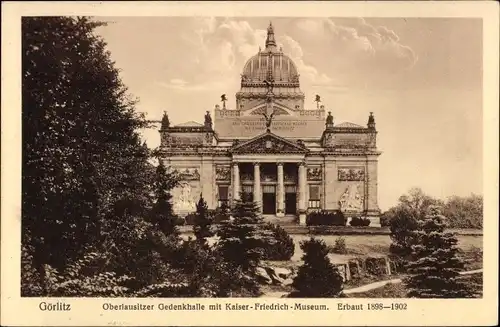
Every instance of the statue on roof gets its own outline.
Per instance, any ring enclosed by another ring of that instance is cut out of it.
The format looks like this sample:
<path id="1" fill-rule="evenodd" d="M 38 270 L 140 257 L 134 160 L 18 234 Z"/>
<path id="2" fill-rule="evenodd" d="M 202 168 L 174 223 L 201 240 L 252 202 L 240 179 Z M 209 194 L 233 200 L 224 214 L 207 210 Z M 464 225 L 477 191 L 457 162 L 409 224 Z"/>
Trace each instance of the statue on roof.
<path id="1" fill-rule="evenodd" d="M 319 105 L 321 101 L 321 97 L 318 95 L 316 95 L 315 98 L 315 100 L 314 100 L 317 104 L 317 109 L 319 109 Z"/>
<path id="2" fill-rule="evenodd" d="M 161 129 L 166 129 L 170 127 L 170 123 L 167 112 L 165 110 L 161 121 Z"/>
<path id="3" fill-rule="evenodd" d="M 221 101 L 223 104 L 223 109 L 226 109 L 226 103 L 227 99 L 226 94 L 222 94 L 221 97 Z"/>
<path id="4" fill-rule="evenodd" d="M 269 132 L 270 132 L 270 129 L 272 122 L 273 117 L 275 113 L 275 111 L 273 111 L 268 117 L 267 113 L 262 113 L 266 121 L 266 131 Z"/>
<path id="5" fill-rule="evenodd" d="M 331 110 L 330 112 L 329 110 L 328 115 L 326 119 L 326 126 L 329 127 L 333 127 L 333 117 L 331 113 Z"/>
<path id="6" fill-rule="evenodd" d="M 204 125 L 206 128 L 211 130 L 212 128 L 212 119 L 210 115 L 210 112 L 208 111 L 206 111 L 204 123 Z"/>
<path id="7" fill-rule="evenodd" d="M 368 121 L 368 128 L 375 128 L 375 119 L 373 113 L 374 112 L 370 112 L 369 118 Z"/>

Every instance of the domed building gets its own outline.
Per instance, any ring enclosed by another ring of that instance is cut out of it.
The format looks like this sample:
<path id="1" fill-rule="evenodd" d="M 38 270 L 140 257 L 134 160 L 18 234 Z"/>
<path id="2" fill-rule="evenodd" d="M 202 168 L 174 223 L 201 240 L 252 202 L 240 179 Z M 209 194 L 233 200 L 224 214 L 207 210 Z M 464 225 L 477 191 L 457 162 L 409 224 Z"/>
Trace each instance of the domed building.
<path id="1" fill-rule="evenodd" d="M 257 202 L 264 217 L 278 223 L 296 223 L 305 225 L 308 212 L 320 210 L 333 212 L 340 211 L 348 217 L 363 217 L 371 219 L 371 226 L 378 226 L 380 211 L 378 206 L 377 185 L 377 168 L 379 152 L 376 145 L 377 130 L 373 113 L 369 113 L 366 127 L 348 122 L 335 124 L 331 111 L 327 112 L 316 94 L 316 108 L 304 109 L 305 94 L 300 90 L 300 75 L 294 62 L 276 45 L 273 24 L 269 24 L 265 46 L 245 63 L 241 76 L 241 88 L 236 94 L 236 108 L 226 108 L 227 95 L 221 97 L 222 106 L 216 105 L 212 113 L 207 111 L 203 123 L 193 122 L 172 125 L 165 113 L 160 130 L 161 139 L 160 152 L 166 165 L 178 171 L 182 180 L 181 185 L 172 192 L 175 211 L 182 216 L 195 211 L 195 204 L 202 194 L 209 208 L 214 209 L 224 204 L 230 205 L 238 198 Z"/>

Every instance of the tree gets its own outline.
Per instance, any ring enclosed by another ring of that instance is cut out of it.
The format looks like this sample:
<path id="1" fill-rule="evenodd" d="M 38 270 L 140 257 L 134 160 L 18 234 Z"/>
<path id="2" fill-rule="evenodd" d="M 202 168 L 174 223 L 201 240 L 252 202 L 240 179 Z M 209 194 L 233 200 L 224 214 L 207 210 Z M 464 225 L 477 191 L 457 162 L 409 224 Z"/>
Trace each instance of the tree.
<path id="1" fill-rule="evenodd" d="M 414 243 L 413 238 L 413 231 L 417 230 L 418 221 L 424 219 L 430 205 L 442 205 L 442 202 L 424 194 L 422 190 L 418 188 L 412 188 L 408 193 L 400 197 L 398 205 L 388 210 L 384 215 L 389 221 L 392 243 L 390 247 L 391 252 L 399 257 L 403 260 L 407 259 L 411 252 L 411 247 Z"/>
<path id="2" fill-rule="evenodd" d="M 220 239 L 218 243 L 218 252 L 228 265 L 229 269 L 239 275 L 231 281 L 227 281 L 230 285 L 226 286 L 232 290 L 245 289 L 256 294 L 258 290 L 256 279 L 256 270 L 263 256 L 263 245 L 270 233 L 262 228 L 263 219 L 260 214 L 258 206 L 255 202 L 244 200 L 236 200 L 231 212 L 233 220 L 221 222 L 221 226 L 218 232 Z"/>
<path id="3" fill-rule="evenodd" d="M 148 126 L 143 115 L 135 112 L 135 101 L 130 98 L 103 40 L 95 34 L 95 29 L 105 24 L 83 17 L 23 17 L 22 22 L 22 134 L 23 141 L 22 182 L 22 214 L 23 244 L 39 276 L 45 276 L 46 264 L 61 269 L 82 257 L 90 244 L 99 244 L 105 236 L 102 225 L 108 214 L 119 206 L 125 211 L 136 214 L 145 210 L 151 203 L 147 160 L 149 153 L 141 142 L 137 130 Z"/>
<path id="4" fill-rule="evenodd" d="M 213 236 L 214 232 L 211 229 L 212 220 L 208 215 L 208 207 L 206 202 L 203 198 L 202 194 L 200 194 L 200 198 L 197 204 L 194 222 L 193 229 L 197 242 L 202 246 L 206 246 L 206 239 Z"/>
<path id="5" fill-rule="evenodd" d="M 440 209 L 436 206 L 431 206 L 425 220 L 419 220 L 418 228 L 415 232 L 415 237 L 418 243 L 412 246 L 411 260 L 408 264 L 408 271 L 411 275 L 406 281 L 409 297 L 428 298 L 452 298 L 469 297 L 472 295 L 467 286 L 457 280 L 459 273 L 464 267 L 464 263 L 458 255 L 457 240 L 453 234 L 445 232 L 445 217 L 440 214 Z"/>
<path id="6" fill-rule="evenodd" d="M 231 212 L 233 220 L 222 224 L 219 231 L 220 241 L 219 241 L 221 252 L 226 260 L 237 266 L 241 267 L 246 271 L 255 268 L 259 263 L 262 256 L 262 239 L 259 227 L 263 220 L 259 213 L 258 207 L 256 203 L 247 201 L 236 200 L 233 208 Z"/>
<path id="7" fill-rule="evenodd" d="M 173 212 L 171 190 L 179 184 L 179 180 L 175 172 L 168 172 L 162 160 L 160 160 L 156 170 L 155 182 L 154 183 L 155 203 L 153 206 L 150 216 L 152 223 L 167 236 L 173 235 L 173 237 L 178 238 L 180 233 L 176 225 L 175 216 Z"/>
<path id="8" fill-rule="evenodd" d="M 453 196 L 448 199 L 444 207 L 444 215 L 448 218 L 450 227 L 459 228 L 483 228 L 483 196 L 474 194 L 471 195 L 466 197 Z"/>
<path id="9" fill-rule="evenodd" d="M 302 241 L 300 246 L 304 253 L 302 257 L 303 265 L 299 267 L 298 273 L 292 282 L 292 286 L 296 291 L 291 293 L 289 297 L 313 297 L 318 298 L 333 297 L 337 297 L 341 296 L 343 285 L 343 280 L 337 268 L 335 268 L 328 258 L 328 249 L 323 240 L 312 238 L 310 240 Z"/>

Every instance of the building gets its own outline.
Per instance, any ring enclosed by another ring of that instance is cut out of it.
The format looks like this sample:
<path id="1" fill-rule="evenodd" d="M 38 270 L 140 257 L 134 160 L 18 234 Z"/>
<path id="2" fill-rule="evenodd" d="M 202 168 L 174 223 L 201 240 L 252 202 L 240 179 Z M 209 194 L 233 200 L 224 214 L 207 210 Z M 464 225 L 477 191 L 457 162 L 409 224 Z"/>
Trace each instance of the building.
<path id="1" fill-rule="evenodd" d="M 195 205 L 201 193 L 210 208 L 215 208 L 225 202 L 244 196 L 257 201 L 263 214 L 285 220 L 294 219 L 304 225 L 306 213 L 311 210 L 341 210 L 351 216 L 357 215 L 370 218 L 375 226 L 380 213 L 377 201 L 377 166 L 379 153 L 376 146 L 377 133 L 373 113 L 369 114 L 367 127 L 347 122 L 336 125 L 330 111 L 327 115 L 318 95 L 316 96 L 317 108 L 310 110 L 304 108 L 304 93 L 300 90 L 299 73 L 293 61 L 277 47 L 272 24 L 268 28 L 265 48 L 249 59 L 245 65 L 241 77 L 241 89 L 236 95 L 236 109 L 226 108 L 226 95 L 221 96 L 222 108 L 216 104 L 213 118 L 207 110 L 203 125 L 194 121 L 171 126 L 166 112 L 162 120 L 160 149 L 166 165 L 179 171 L 183 181 L 182 185 L 173 191 L 174 211 L 183 214 L 195 211 Z"/>

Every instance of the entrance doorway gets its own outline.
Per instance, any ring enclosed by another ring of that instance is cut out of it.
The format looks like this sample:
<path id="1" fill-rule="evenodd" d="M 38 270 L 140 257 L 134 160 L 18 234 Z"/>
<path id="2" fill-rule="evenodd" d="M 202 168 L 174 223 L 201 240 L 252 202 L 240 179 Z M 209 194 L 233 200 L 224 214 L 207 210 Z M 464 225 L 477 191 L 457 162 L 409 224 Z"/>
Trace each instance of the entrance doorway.
<path id="1" fill-rule="evenodd" d="M 292 215 L 296 214 L 297 210 L 297 196 L 296 189 L 295 185 L 286 185 L 285 188 L 285 214 L 288 215 Z"/>
<path id="2" fill-rule="evenodd" d="M 263 185 L 262 191 L 263 193 L 262 204 L 262 208 L 263 214 L 272 214 L 272 215 L 276 214 L 276 187 L 273 185 Z"/>
<path id="3" fill-rule="evenodd" d="M 296 214 L 297 210 L 296 208 L 297 200 L 297 195 L 294 191 L 294 193 L 285 193 L 285 214 L 287 215 Z"/>

